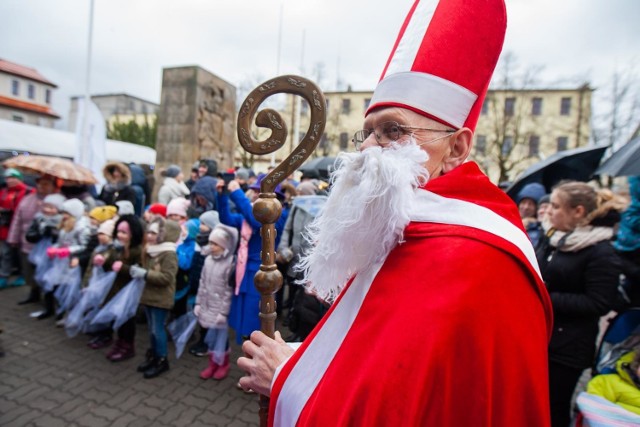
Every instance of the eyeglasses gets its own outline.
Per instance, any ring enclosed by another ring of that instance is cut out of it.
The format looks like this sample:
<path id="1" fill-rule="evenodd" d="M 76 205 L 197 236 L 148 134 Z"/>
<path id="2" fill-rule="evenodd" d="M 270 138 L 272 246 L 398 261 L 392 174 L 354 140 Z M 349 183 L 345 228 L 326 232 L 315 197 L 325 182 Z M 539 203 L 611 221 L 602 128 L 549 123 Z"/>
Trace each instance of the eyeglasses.
<path id="1" fill-rule="evenodd" d="M 400 139 L 401 136 L 411 134 L 413 130 L 418 130 L 434 132 L 445 132 L 449 134 L 456 132 L 452 129 L 436 129 L 415 127 L 406 125 L 401 125 L 394 121 L 389 121 L 380 124 L 372 129 L 365 129 L 355 132 L 352 141 L 354 143 L 356 150 L 359 150 L 366 139 L 373 133 L 379 146 L 385 146 Z M 441 139 L 448 135 L 429 141 L 417 145 L 422 145 L 426 143 Z"/>

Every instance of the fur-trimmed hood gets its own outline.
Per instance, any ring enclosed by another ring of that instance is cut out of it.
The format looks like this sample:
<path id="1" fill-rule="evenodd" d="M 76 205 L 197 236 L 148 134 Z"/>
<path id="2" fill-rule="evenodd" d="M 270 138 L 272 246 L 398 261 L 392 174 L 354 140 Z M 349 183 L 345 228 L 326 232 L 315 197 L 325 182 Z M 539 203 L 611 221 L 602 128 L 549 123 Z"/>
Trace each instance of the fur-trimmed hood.
<path id="1" fill-rule="evenodd" d="M 128 166 L 121 162 L 114 161 L 110 161 L 105 164 L 103 170 L 103 174 L 106 180 L 110 183 L 115 183 L 116 181 L 113 175 L 113 170 L 119 170 L 123 177 L 123 178 L 119 181 L 130 186 L 131 182 L 131 172 Z"/>
<path id="2" fill-rule="evenodd" d="M 181 232 L 181 228 L 179 223 L 175 221 L 165 219 L 161 217 L 156 217 L 149 225 L 147 228 L 147 232 L 152 230 L 155 232 L 157 229 L 157 242 L 158 244 L 166 242 L 176 243 L 180 237 Z"/>

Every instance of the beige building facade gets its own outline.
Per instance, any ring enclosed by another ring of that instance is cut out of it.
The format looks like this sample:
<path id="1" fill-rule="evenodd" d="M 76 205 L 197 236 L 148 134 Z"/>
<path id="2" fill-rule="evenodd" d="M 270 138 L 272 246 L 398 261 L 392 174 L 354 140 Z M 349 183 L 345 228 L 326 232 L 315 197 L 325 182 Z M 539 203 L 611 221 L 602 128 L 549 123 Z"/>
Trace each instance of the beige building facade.
<path id="1" fill-rule="evenodd" d="M 134 96 L 124 93 L 116 94 L 104 94 L 92 95 L 91 99 L 97 106 L 108 125 L 112 125 L 117 122 L 122 123 L 127 123 L 133 120 L 140 125 L 149 124 L 156 120 L 160 105 L 156 103 Z M 78 114 L 78 100 L 82 97 L 75 96 L 71 98 L 68 127 L 69 131 L 75 131 Z"/>
<path id="2" fill-rule="evenodd" d="M 52 109 L 52 101 L 53 93 L 57 86 L 34 69 L 2 59 L 0 59 L 0 119 L 14 121 L 22 123 L 51 128 L 59 117 Z"/>

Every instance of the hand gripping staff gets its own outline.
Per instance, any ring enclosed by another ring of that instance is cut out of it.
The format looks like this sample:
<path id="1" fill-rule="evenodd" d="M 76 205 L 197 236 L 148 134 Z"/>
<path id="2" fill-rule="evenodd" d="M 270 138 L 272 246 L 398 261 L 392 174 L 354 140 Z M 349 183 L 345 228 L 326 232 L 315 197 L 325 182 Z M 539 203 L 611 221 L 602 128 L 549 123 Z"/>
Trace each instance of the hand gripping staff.
<path id="1" fill-rule="evenodd" d="M 261 295 L 260 307 L 261 331 L 271 338 L 275 338 L 275 322 L 276 318 L 275 295 L 282 285 L 283 279 L 275 264 L 275 241 L 276 235 L 275 224 L 281 215 L 282 207 L 274 192 L 275 187 L 298 168 L 313 153 L 323 134 L 326 121 L 326 103 L 324 95 L 314 83 L 304 78 L 292 75 L 285 75 L 268 80 L 253 90 L 243 102 L 238 116 L 237 131 L 239 142 L 246 151 L 252 154 L 261 155 L 272 153 L 283 147 L 287 136 L 287 126 L 279 113 L 272 109 L 264 109 L 257 113 L 255 124 L 259 127 L 271 129 L 271 136 L 265 141 L 254 141 L 250 128 L 251 122 L 258 108 L 267 97 L 280 93 L 286 93 L 303 97 L 310 106 L 311 116 L 309 127 L 304 138 L 281 163 L 262 179 L 259 197 L 253 207 L 254 218 L 262 224 L 260 232 L 262 240 L 261 265 L 254 279 L 255 287 Z M 267 426 L 269 402 L 268 396 L 260 395 L 260 406 L 259 413 L 261 426 Z"/>

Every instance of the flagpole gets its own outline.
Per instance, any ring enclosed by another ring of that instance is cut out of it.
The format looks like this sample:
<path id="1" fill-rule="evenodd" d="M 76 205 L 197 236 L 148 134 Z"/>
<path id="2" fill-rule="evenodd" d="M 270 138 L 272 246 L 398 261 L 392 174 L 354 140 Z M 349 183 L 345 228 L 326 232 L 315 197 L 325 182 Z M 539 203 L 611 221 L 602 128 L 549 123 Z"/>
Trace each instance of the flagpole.
<path id="1" fill-rule="evenodd" d="M 78 147 L 79 156 L 79 163 L 84 166 L 89 167 L 91 162 L 89 161 L 88 154 L 90 151 L 88 145 L 88 114 L 90 98 L 90 81 L 91 69 L 92 47 L 93 20 L 94 10 L 94 0 L 90 0 L 89 24 L 87 57 L 85 77 L 85 90 L 83 104 L 82 127 L 82 136 L 80 140 L 80 147 Z"/>
<path id="2" fill-rule="evenodd" d="M 293 100 L 292 105 L 294 117 L 293 126 L 293 136 L 290 142 L 289 152 L 293 152 L 293 148 L 297 145 L 299 141 L 301 110 L 301 97 L 292 95 Z M 301 55 L 300 62 L 300 75 L 304 77 L 304 56 L 305 40 L 306 30 L 303 30 L 302 37 Z"/>
<path id="3" fill-rule="evenodd" d="M 282 2 L 280 6 L 279 21 L 278 41 L 277 48 L 277 57 L 276 76 L 280 76 L 280 61 L 281 57 L 282 35 L 283 13 L 283 5 Z M 276 161 L 275 151 L 271 155 L 270 167 L 275 167 Z"/>

